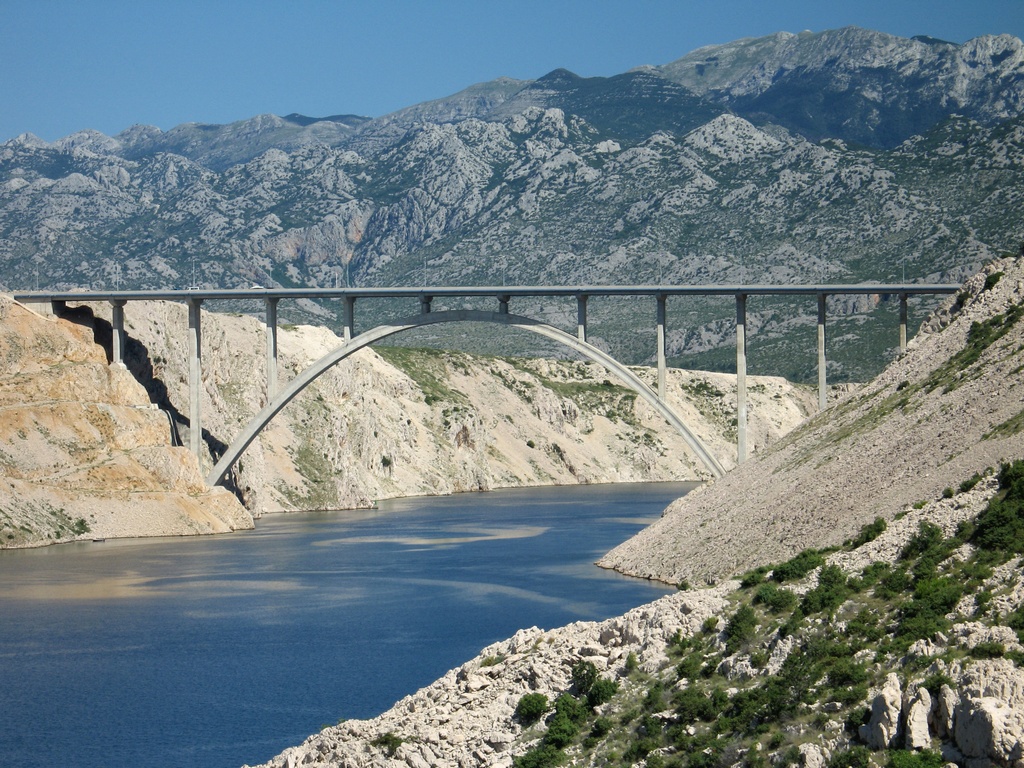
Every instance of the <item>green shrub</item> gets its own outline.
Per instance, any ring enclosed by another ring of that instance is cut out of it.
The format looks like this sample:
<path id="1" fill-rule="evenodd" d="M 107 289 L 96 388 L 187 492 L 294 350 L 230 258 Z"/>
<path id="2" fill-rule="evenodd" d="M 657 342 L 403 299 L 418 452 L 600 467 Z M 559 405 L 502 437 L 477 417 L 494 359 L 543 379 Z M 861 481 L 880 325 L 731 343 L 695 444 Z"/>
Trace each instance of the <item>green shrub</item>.
<path id="1" fill-rule="evenodd" d="M 869 676 L 866 667 L 848 656 L 844 656 L 834 662 L 828 674 L 828 680 L 831 685 L 837 687 L 855 685 L 868 682 Z"/>
<path id="2" fill-rule="evenodd" d="M 531 725 L 539 721 L 542 716 L 548 711 L 549 707 L 548 699 L 546 695 L 539 693 L 530 693 L 521 697 L 515 708 L 514 716 L 522 725 L 527 726 Z"/>
<path id="3" fill-rule="evenodd" d="M 773 613 L 779 613 L 790 610 L 797 605 L 798 597 L 790 590 L 771 582 L 765 582 L 759 586 L 754 595 L 752 602 L 756 604 L 762 604 Z"/>
<path id="4" fill-rule="evenodd" d="M 636 738 L 629 744 L 623 756 L 626 763 L 630 765 L 644 759 L 653 751 L 661 746 L 661 723 L 655 718 L 648 715 L 643 718 L 637 728 L 635 734 Z"/>
<path id="5" fill-rule="evenodd" d="M 684 725 L 689 725 L 696 722 L 713 720 L 717 716 L 718 712 L 711 698 L 695 687 L 687 687 L 677 692 L 673 698 L 676 714 L 680 722 Z"/>
<path id="6" fill-rule="evenodd" d="M 935 672 L 927 677 L 922 681 L 921 686 L 928 690 L 933 699 L 939 695 L 943 684 L 951 688 L 954 686 L 954 682 L 950 676 L 942 672 Z"/>
<path id="7" fill-rule="evenodd" d="M 618 683 L 612 680 L 604 678 L 598 678 L 591 687 L 586 696 L 587 702 L 590 707 L 594 707 L 599 706 L 611 700 L 619 688 Z"/>
<path id="8" fill-rule="evenodd" d="M 834 753 L 828 763 L 828 768 L 869 768 L 871 764 L 871 752 L 867 747 L 858 745 L 849 748 L 844 751 Z"/>
<path id="9" fill-rule="evenodd" d="M 702 632 L 705 634 L 710 634 L 718 631 L 718 628 L 720 621 L 717 616 L 709 616 L 702 622 Z"/>
<path id="10" fill-rule="evenodd" d="M 805 594 L 801 604 L 801 611 L 806 615 L 826 611 L 832 612 L 840 606 L 850 595 L 852 591 L 848 585 L 845 573 L 836 565 L 824 565 L 819 573 L 817 586 Z"/>
<path id="11" fill-rule="evenodd" d="M 891 572 L 891 566 L 885 562 L 875 561 L 864 568 L 861 574 L 861 589 L 874 585 L 882 578 Z"/>
<path id="12" fill-rule="evenodd" d="M 999 485 L 1001 493 L 991 499 L 986 509 L 978 517 L 976 526 L 971 536 L 971 543 L 980 548 L 985 550 L 1016 554 L 1024 554 L 1024 461 L 1016 461 L 1011 464 L 1002 466 L 999 473 Z"/>
<path id="13" fill-rule="evenodd" d="M 797 746 L 793 745 L 786 749 L 780 757 L 780 760 L 783 765 L 790 766 L 801 766 L 803 762 L 802 754 Z"/>
<path id="14" fill-rule="evenodd" d="M 1001 271 L 997 271 L 987 276 L 981 292 L 988 291 L 994 287 L 1005 274 Z"/>
<path id="15" fill-rule="evenodd" d="M 896 634 L 899 638 L 910 641 L 931 638 L 938 632 L 948 631 L 949 622 L 945 617 L 958 603 L 963 593 L 963 586 L 955 577 L 944 576 L 921 580 L 915 587 L 912 600 L 902 607 L 900 620 Z"/>
<path id="16" fill-rule="evenodd" d="M 598 717 L 594 722 L 591 729 L 591 735 L 597 738 L 601 738 L 611 732 L 614 723 L 607 717 Z"/>
<path id="17" fill-rule="evenodd" d="M 913 559 L 939 547 L 944 539 L 944 535 L 940 527 L 928 521 L 921 521 L 917 532 L 912 536 L 899 555 L 900 560 Z"/>
<path id="18" fill-rule="evenodd" d="M 941 768 L 946 762 L 939 752 L 930 750 L 913 751 L 899 750 L 893 750 L 888 753 L 886 768 Z"/>
<path id="19" fill-rule="evenodd" d="M 676 667 L 677 677 L 681 679 L 692 679 L 698 676 L 704 663 L 704 659 L 703 654 L 699 651 L 695 651 L 683 658 Z"/>
<path id="20" fill-rule="evenodd" d="M 980 473 L 975 473 L 972 477 L 966 480 L 962 481 L 958 488 L 958 492 L 963 493 L 970 491 L 984 478 Z"/>
<path id="21" fill-rule="evenodd" d="M 879 598 L 885 600 L 889 600 L 895 597 L 899 596 L 908 591 L 911 585 L 911 580 L 909 574 L 903 569 L 889 569 L 880 579 L 874 590 L 874 595 Z"/>
<path id="22" fill-rule="evenodd" d="M 763 582 L 770 568 L 766 566 L 762 566 L 745 573 L 741 578 L 740 584 L 741 588 L 747 588 L 758 585 Z"/>
<path id="23" fill-rule="evenodd" d="M 887 522 L 881 517 L 876 517 L 872 523 L 864 526 L 861 530 L 856 538 L 850 544 L 851 548 L 855 549 L 878 538 L 887 528 Z"/>
<path id="24" fill-rule="evenodd" d="M 520 756 L 513 759 L 513 768 L 550 768 L 563 764 L 566 756 L 562 750 L 551 745 L 542 743 Z"/>
<path id="25" fill-rule="evenodd" d="M 1006 625 L 1013 629 L 1017 632 L 1019 640 L 1024 644 L 1024 605 L 1021 605 L 1006 615 L 1005 620 Z"/>
<path id="26" fill-rule="evenodd" d="M 574 688 L 579 696 L 586 696 L 589 692 L 598 678 L 599 674 L 597 668 L 592 662 L 581 660 L 574 664 L 571 671 L 571 677 Z"/>
<path id="27" fill-rule="evenodd" d="M 725 629 L 726 643 L 726 654 L 731 655 L 737 653 L 747 642 L 753 638 L 756 625 L 756 612 L 748 605 L 743 605 L 736 612 L 727 624 Z"/>
<path id="28" fill-rule="evenodd" d="M 571 695 L 563 693 L 556 699 L 554 707 L 555 711 L 548 724 L 548 729 L 543 739 L 543 743 L 561 749 L 571 744 L 578 734 L 588 715 L 588 710 L 584 704 Z"/>
<path id="29" fill-rule="evenodd" d="M 970 649 L 969 654 L 972 658 L 979 659 L 989 659 L 1000 658 L 1004 656 L 1006 652 L 1005 646 L 1001 643 L 993 641 L 988 642 L 981 642 Z"/>
<path id="30" fill-rule="evenodd" d="M 390 757 L 394 757 L 399 746 L 403 743 L 403 739 L 392 732 L 389 731 L 377 737 L 371 741 L 371 745 L 382 749 Z"/>
<path id="31" fill-rule="evenodd" d="M 644 697 L 643 706 L 644 711 L 649 712 L 659 711 L 663 708 L 664 690 L 664 683 L 659 680 L 652 683 L 647 690 Z"/>
<path id="32" fill-rule="evenodd" d="M 772 578 L 778 582 L 783 582 L 802 578 L 810 572 L 824 563 L 824 557 L 819 551 L 812 549 L 807 549 L 785 562 L 773 568 Z"/>

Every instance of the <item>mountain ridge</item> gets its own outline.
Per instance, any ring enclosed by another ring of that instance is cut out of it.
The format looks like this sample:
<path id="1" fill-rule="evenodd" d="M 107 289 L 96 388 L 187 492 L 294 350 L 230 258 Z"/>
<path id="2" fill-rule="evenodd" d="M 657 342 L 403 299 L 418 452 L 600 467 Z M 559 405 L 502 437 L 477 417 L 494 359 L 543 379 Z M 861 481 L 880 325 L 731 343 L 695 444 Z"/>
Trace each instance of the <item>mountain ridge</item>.
<path id="1" fill-rule="evenodd" d="M 762 47 L 804 44 L 832 53 L 851 35 L 878 60 L 903 61 L 888 52 L 944 50 L 916 67 L 931 68 L 934 93 L 947 90 L 936 62 L 976 61 L 962 98 L 979 102 L 964 116 L 907 106 L 920 84 L 891 68 L 864 74 L 863 58 L 832 68 L 848 80 L 846 91 L 800 74 L 794 91 L 765 91 L 776 104 L 794 107 L 773 120 L 763 93 L 754 115 L 690 92 L 649 68 L 607 78 L 583 78 L 559 70 L 535 81 L 501 79 L 379 118 L 341 122 L 260 116 L 226 126 L 184 126 L 165 133 L 137 126 L 113 138 L 85 131 L 51 144 L 28 135 L 0 144 L 0 285 L 13 288 L 241 286 L 252 284 L 290 286 L 489 284 L 500 278 L 522 284 L 678 283 L 960 282 L 988 260 L 1016 251 L 1024 236 L 1019 219 L 1024 159 L 1021 115 L 992 123 L 985 116 L 1019 109 L 1022 74 L 1019 40 L 988 38 L 966 48 L 908 40 L 860 30 L 758 39 Z M 843 381 L 868 379 L 895 351 L 857 328 L 892 322 L 891 303 L 829 301 L 832 375 Z M 683 367 L 728 368 L 731 308 L 711 302 L 701 307 L 678 304 L 670 321 L 670 360 Z M 782 364 L 764 371 L 806 381 L 814 372 L 787 330 L 813 320 L 813 308 L 768 302 L 752 309 L 751 365 L 761 358 Z M 640 310 L 611 302 L 591 317 L 595 340 L 632 363 L 649 362 L 630 334 L 649 325 Z M 889 136 L 905 133 L 926 118 L 935 124 L 890 149 L 864 144 L 865 110 L 872 111 Z M 799 115 L 809 83 L 818 96 L 811 111 L 827 122 L 809 128 L 854 126 L 835 138 L 812 140 L 802 134 Z M 330 322 L 334 309 L 310 304 L 284 308 L 296 321 Z M 574 323 L 574 307 L 544 307 L 555 323 Z M 370 323 L 385 314 L 371 305 L 360 305 Z M 495 348 L 486 344 L 477 351 L 527 353 L 528 348 Z M 912 327 L 931 305 L 914 303 Z M 885 99 L 867 98 L 884 81 Z"/>

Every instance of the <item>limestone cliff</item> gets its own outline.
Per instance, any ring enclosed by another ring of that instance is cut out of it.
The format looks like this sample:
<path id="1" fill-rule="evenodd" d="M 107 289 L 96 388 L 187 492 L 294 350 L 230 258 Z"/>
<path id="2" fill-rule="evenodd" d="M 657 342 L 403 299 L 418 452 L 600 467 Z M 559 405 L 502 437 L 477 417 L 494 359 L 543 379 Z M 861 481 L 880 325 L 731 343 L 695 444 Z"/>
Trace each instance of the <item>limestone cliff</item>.
<path id="1" fill-rule="evenodd" d="M 143 387 L 125 369 L 109 365 L 103 349 L 94 343 L 92 328 L 66 319 L 44 318 L 0 294 L 0 547 L 17 547 L 86 538 L 144 535 L 175 535 L 229 531 L 254 525 L 251 516 L 226 489 L 208 489 L 195 461 L 185 448 L 171 448 L 167 415 L 152 405 Z"/>

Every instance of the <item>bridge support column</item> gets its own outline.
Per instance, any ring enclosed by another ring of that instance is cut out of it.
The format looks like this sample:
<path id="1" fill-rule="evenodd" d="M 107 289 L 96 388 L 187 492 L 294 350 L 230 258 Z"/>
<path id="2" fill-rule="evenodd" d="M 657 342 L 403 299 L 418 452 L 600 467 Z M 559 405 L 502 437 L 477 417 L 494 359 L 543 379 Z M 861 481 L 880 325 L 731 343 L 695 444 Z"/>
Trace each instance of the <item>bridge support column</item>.
<path id="1" fill-rule="evenodd" d="M 667 300 L 665 294 L 658 294 L 657 299 L 657 312 L 656 316 L 657 328 L 657 353 L 658 385 L 658 395 L 663 401 L 666 397 L 666 380 L 667 372 L 666 349 L 666 306 Z"/>
<path id="2" fill-rule="evenodd" d="M 201 466 L 202 431 L 200 399 L 202 387 L 201 340 L 201 299 L 188 298 L 189 348 L 190 372 L 189 376 L 190 394 L 190 449 Z"/>
<path id="3" fill-rule="evenodd" d="M 907 351 L 907 335 L 908 313 L 908 296 L 905 292 L 900 294 L 899 321 L 899 345 L 900 353 L 903 354 Z"/>
<path id="4" fill-rule="evenodd" d="M 112 345 L 111 364 L 120 367 L 125 367 L 124 359 L 126 344 L 124 326 L 124 312 L 125 300 L 111 300 L 112 312 Z"/>
<path id="5" fill-rule="evenodd" d="M 818 294 L 817 331 L 818 377 L 818 398 L 819 410 L 824 410 L 827 406 L 826 356 L 825 349 L 826 334 L 825 330 L 826 314 L 826 294 Z"/>
<path id="6" fill-rule="evenodd" d="M 278 338 L 277 307 L 279 299 L 275 298 L 266 298 L 265 303 L 266 347 L 266 395 L 268 403 L 277 394 L 278 354 Z"/>
<path id="7" fill-rule="evenodd" d="M 587 308 L 588 295 L 584 294 L 577 294 L 577 339 L 582 342 L 586 342 Z"/>
<path id="8" fill-rule="evenodd" d="M 343 321 L 343 338 L 346 343 L 350 342 L 354 335 L 354 317 L 355 297 L 349 296 L 343 296 L 343 310 L 344 314 Z"/>
<path id="9" fill-rule="evenodd" d="M 433 298 L 432 296 L 424 295 L 420 295 L 420 310 L 421 314 L 429 314 L 431 311 L 431 306 Z"/>
<path id="10" fill-rule="evenodd" d="M 498 310 L 499 314 L 507 315 L 509 311 L 509 303 L 510 297 L 507 295 L 499 295 L 498 298 L 499 306 Z"/>
<path id="11" fill-rule="evenodd" d="M 747 424 L 746 379 L 746 338 L 745 334 L 746 314 L 746 302 L 747 296 L 743 294 L 736 294 L 736 344 L 737 396 L 737 463 L 741 465 L 747 458 L 747 439 L 746 430 Z"/>

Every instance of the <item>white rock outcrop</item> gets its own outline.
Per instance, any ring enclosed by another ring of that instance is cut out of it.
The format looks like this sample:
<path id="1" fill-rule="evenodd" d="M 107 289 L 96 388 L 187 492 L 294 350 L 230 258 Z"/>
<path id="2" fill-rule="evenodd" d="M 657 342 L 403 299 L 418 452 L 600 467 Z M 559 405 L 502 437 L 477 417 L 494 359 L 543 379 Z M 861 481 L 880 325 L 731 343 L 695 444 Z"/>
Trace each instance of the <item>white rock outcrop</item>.
<path id="1" fill-rule="evenodd" d="M 894 673 L 889 673 L 886 678 L 885 684 L 872 700 L 870 719 L 868 723 L 860 726 L 858 733 L 861 739 L 873 750 L 885 749 L 897 745 L 902 707 L 902 690 L 898 676 Z"/>

